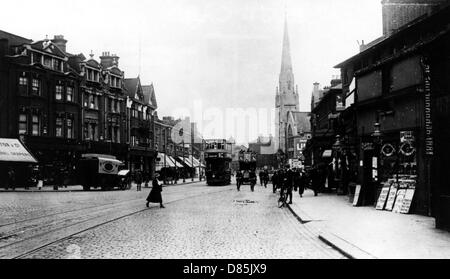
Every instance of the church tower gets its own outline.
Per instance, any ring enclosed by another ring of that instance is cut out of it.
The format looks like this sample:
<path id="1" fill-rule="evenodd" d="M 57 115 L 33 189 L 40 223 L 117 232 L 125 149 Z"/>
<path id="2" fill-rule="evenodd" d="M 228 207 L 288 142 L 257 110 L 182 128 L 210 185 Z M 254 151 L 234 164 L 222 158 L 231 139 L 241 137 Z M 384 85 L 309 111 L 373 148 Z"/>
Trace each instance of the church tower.
<path id="1" fill-rule="evenodd" d="M 281 69 L 279 77 L 279 84 L 276 90 L 276 95 L 275 106 L 276 110 L 275 131 L 276 137 L 274 138 L 276 151 L 281 150 L 286 153 L 286 135 L 287 117 L 289 111 L 298 111 L 299 105 L 298 87 L 295 85 L 291 59 L 289 39 L 287 24 L 287 18 L 285 18 L 282 52 Z"/>

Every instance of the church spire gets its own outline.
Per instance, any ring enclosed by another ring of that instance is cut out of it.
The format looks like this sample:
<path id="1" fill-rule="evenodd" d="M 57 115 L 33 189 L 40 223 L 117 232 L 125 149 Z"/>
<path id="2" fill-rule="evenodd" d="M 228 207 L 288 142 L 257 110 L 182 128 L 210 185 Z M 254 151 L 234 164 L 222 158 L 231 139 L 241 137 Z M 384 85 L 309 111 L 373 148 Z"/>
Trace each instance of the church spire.
<path id="1" fill-rule="evenodd" d="M 289 71 L 292 72 L 292 67 L 290 51 L 290 47 L 288 31 L 287 20 L 287 16 L 285 13 L 284 33 L 282 55 L 281 74 Z"/>

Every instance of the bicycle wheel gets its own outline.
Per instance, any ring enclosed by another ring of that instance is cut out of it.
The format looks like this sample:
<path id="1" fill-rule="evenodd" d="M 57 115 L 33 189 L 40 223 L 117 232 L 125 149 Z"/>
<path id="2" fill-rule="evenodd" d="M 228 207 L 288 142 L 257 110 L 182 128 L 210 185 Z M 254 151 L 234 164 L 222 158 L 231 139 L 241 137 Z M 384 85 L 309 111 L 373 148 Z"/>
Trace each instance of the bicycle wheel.
<path id="1" fill-rule="evenodd" d="M 284 199 L 281 195 L 278 199 L 278 206 L 279 208 L 283 207 L 284 201 Z"/>

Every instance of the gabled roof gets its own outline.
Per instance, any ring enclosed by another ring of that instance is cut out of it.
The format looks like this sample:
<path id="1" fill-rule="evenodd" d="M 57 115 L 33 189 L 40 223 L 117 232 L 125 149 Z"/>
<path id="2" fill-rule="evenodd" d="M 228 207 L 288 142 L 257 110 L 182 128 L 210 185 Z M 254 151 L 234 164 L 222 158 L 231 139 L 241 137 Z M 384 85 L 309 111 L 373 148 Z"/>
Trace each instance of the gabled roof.
<path id="1" fill-rule="evenodd" d="M 66 54 L 56 45 L 49 40 L 42 40 L 30 44 L 30 45 L 33 49 L 38 50 L 42 52 L 46 52 L 59 57 L 64 58 L 66 57 Z"/>
<path id="2" fill-rule="evenodd" d="M 139 76 L 136 78 L 132 78 L 124 79 L 124 85 L 127 92 L 127 95 L 131 98 L 136 99 L 140 99 L 135 97 L 141 97 L 143 100 L 143 96 L 141 95 L 137 96 L 139 93 L 139 91 L 142 95 L 142 89 Z M 141 90 L 138 89 L 141 88 Z"/>
<path id="3" fill-rule="evenodd" d="M 142 87 L 144 97 L 144 101 L 147 105 L 148 104 L 156 109 L 157 107 L 157 105 L 155 93 L 154 88 L 152 83 L 151 85 L 147 85 L 143 86 Z"/>
<path id="4" fill-rule="evenodd" d="M 86 61 L 86 64 L 91 67 L 95 68 L 100 69 L 101 67 L 100 63 L 93 59 L 88 59 L 90 60 Z"/>
<path id="5" fill-rule="evenodd" d="M 21 37 L 4 31 L 0 30 L 0 39 L 6 39 L 8 40 L 10 45 L 17 45 L 28 44 L 32 43 L 32 40 Z"/>

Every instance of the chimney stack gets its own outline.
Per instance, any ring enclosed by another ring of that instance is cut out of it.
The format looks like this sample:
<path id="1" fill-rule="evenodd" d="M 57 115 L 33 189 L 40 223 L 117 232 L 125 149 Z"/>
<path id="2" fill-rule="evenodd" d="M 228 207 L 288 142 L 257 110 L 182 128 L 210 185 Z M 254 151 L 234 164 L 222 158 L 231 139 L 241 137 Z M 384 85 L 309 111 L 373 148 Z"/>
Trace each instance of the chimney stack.
<path id="1" fill-rule="evenodd" d="M 66 53 L 66 48 L 67 40 L 65 40 L 63 35 L 54 35 L 54 39 L 52 40 L 51 41 L 57 46 L 65 53 Z"/>
<path id="2" fill-rule="evenodd" d="M 118 62 L 119 58 L 116 54 L 112 54 L 112 56 L 109 51 L 104 51 L 106 52 L 102 52 L 102 56 L 100 56 L 100 62 L 103 67 L 108 68 L 114 66 L 118 67 Z"/>

